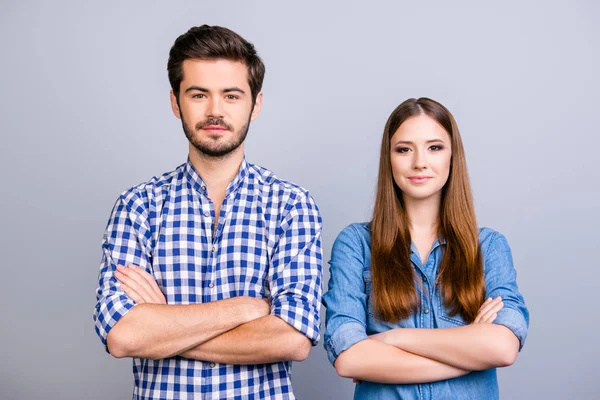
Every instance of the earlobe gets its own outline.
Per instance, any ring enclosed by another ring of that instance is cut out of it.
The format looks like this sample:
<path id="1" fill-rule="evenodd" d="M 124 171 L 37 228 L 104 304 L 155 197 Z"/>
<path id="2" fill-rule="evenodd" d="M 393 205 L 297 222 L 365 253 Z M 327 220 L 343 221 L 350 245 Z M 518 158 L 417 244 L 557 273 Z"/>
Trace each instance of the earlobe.
<path id="1" fill-rule="evenodd" d="M 173 113 L 178 119 L 181 119 L 181 114 L 177 98 L 174 93 L 172 89 L 170 92 L 170 100 Z"/>

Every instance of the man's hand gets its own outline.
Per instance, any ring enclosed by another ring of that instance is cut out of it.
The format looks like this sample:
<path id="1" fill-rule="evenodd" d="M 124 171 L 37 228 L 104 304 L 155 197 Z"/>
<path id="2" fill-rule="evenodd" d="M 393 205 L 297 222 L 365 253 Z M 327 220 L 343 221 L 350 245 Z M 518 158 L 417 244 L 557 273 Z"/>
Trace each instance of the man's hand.
<path id="1" fill-rule="evenodd" d="M 167 304 L 166 300 L 156 281 L 153 276 L 138 266 L 131 264 L 126 267 L 117 264 L 117 271 L 114 276 L 120 281 L 120 286 L 126 293 L 126 294 L 138 304 L 148 303 L 151 304 Z M 266 316 L 270 314 L 270 305 L 268 299 L 256 298 L 245 296 L 240 296 L 236 297 L 240 302 L 240 306 L 245 308 L 244 315 L 248 316 L 247 322 Z"/>
<path id="2" fill-rule="evenodd" d="M 497 313 L 505 306 L 500 296 L 499 296 L 494 299 L 490 297 L 486 300 L 480 308 L 476 317 L 472 324 L 491 323 L 496 319 Z"/>
<path id="3" fill-rule="evenodd" d="M 121 265 L 117 265 L 117 272 L 115 272 L 115 277 L 120 281 L 120 286 L 127 294 L 131 298 L 138 304 L 148 303 L 153 304 L 167 304 L 164 295 L 160 289 L 154 277 L 147 272 L 142 268 L 131 263 L 129 266 L 125 267 Z"/>

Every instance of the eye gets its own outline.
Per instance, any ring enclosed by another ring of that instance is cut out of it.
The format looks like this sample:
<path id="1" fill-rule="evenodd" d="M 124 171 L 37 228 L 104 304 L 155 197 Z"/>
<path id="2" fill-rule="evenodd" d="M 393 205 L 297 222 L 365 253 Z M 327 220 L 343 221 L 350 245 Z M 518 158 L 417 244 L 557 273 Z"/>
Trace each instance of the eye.
<path id="1" fill-rule="evenodd" d="M 226 99 L 231 100 L 236 100 L 240 98 L 238 96 L 229 94 L 229 95 L 226 96 Z"/>
<path id="2" fill-rule="evenodd" d="M 193 95 L 192 94 L 192 98 L 198 99 L 207 97 L 204 95 L 206 94 L 201 93 L 197 93 Z"/>
<path id="3" fill-rule="evenodd" d="M 410 148 L 406 147 L 399 147 L 394 150 L 398 153 L 402 153 L 400 154 L 406 153 L 410 151 Z"/>
<path id="4" fill-rule="evenodd" d="M 430 150 L 435 151 L 439 151 L 443 149 L 443 146 L 439 145 L 432 145 L 431 147 L 430 145 Z"/>

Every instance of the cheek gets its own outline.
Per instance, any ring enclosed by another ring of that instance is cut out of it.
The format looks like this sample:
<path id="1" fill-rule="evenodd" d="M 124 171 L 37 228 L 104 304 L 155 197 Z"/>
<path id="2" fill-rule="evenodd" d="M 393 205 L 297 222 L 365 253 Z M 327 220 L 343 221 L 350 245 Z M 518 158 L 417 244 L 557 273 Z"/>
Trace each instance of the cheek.
<path id="1" fill-rule="evenodd" d="M 440 158 L 436 164 L 436 172 L 439 176 L 445 178 L 443 179 L 447 179 L 449 175 L 451 163 L 451 157 L 452 156 L 448 155 L 447 156 L 441 157 Z"/>
<path id="2" fill-rule="evenodd" d="M 407 169 L 410 169 L 410 162 L 408 161 L 408 157 L 402 157 L 404 158 L 396 157 L 392 156 L 391 163 L 393 178 L 397 185 L 401 187 L 403 184 L 403 178 L 407 173 Z"/>
<path id="3" fill-rule="evenodd" d="M 251 104 L 245 104 L 243 105 L 236 105 L 236 107 L 231 109 L 231 112 L 229 113 L 231 120 L 240 126 L 247 123 L 247 121 L 251 118 L 252 114 Z"/>

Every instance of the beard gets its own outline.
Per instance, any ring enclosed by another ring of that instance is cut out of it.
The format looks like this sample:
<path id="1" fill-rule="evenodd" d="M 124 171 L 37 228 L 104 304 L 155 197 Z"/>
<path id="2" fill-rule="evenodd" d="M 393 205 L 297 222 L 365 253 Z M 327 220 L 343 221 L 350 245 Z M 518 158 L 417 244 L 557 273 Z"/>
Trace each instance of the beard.
<path id="1" fill-rule="evenodd" d="M 249 129 L 251 114 L 248 118 L 248 120 L 238 131 L 234 130 L 234 127 L 228 124 L 221 118 L 210 117 L 203 121 L 197 123 L 193 130 L 185 121 L 184 115 L 181 113 L 181 119 L 184 132 L 189 142 L 203 155 L 214 158 L 223 158 L 238 148 L 244 141 L 247 135 Z M 200 139 L 195 133 L 204 127 L 212 125 L 218 125 L 229 131 L 234 133 L 233 138 L 226 142 L 222 137 L 215 138 L 210 138 Z"/>

